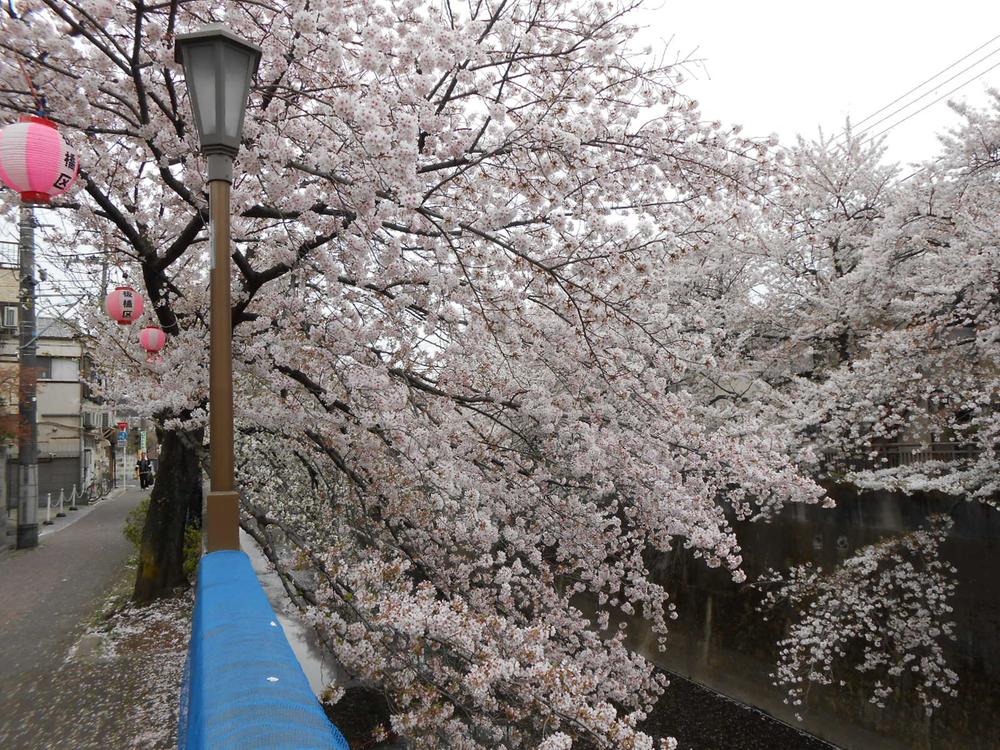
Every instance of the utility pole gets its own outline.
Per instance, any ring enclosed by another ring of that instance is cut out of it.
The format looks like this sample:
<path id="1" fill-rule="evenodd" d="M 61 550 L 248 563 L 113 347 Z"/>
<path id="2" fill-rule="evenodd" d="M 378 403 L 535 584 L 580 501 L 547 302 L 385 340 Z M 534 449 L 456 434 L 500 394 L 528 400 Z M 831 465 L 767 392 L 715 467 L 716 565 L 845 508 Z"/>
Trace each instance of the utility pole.
<path id="1" fill-rule="evenodd" d="M 106 252 L 102 255 L 101 268 L 101 278 L 99 294 L 99 303 L 101 308 L 103 309 L 107 291 L 109 276 L 109 264 L 108 255 Z"/>
<path id="2" fill-rule="evenodd" d="M 32 548 L 38 545 L 37 418 L 37 390 L 35 286 L 34 269 L 34 235 L 35 219 L 32 205 L 23 201 L 20 208 L 19 263 L 20 269 L 19 292 L 19 351 L 20 357 L 19 376 L 18 475 L 18 509 L 17 548 Z"/>

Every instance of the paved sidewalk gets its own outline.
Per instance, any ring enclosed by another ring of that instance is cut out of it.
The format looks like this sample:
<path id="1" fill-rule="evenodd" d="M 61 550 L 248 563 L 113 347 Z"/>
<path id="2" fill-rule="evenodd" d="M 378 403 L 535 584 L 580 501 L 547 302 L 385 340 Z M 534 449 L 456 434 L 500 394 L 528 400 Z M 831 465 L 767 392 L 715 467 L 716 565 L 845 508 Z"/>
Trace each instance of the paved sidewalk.
<path id="1" fill-rule="evenodd" d="M 122 531 L 126 516 L 149 492 L 130 488 L 68 516 L 55 526 L 43 528 L 38 549 L 12 551 L 0 558 L 0 747 L 4 750 L 81 750 L 92 747 L 116 747 L 115 743 L 85 744 L 78 735 L 79 727 L 98 720 L 89 691 L 105 700 L 115 696 L 109 685 L 73 684 L 72 676 L 63 668 L 70 650 L 120 574 L 132 550 Z"/>
<path id="2" fill-rule="evenodd" d="M 118 487 L 111 489 L 108 495 L 92 503 L 78 505 L 76 510 L 70 510 L 68 500 L 64 504 L 64 509 L 65 516 L 58 518 L 56 505 L 54 504 L 51 511 L 51 525 L 43 524 L 46 516 L 46 510 L 44 506 L 39 507 L 38 521 L 40 543 L 44 544 L 44 537 L 60 531 L 76 522 L 87 515 L 103 503 L 116 499 L 125 492 L 136 490 L 137 486 L 133 483 L 124 488 Z"/>

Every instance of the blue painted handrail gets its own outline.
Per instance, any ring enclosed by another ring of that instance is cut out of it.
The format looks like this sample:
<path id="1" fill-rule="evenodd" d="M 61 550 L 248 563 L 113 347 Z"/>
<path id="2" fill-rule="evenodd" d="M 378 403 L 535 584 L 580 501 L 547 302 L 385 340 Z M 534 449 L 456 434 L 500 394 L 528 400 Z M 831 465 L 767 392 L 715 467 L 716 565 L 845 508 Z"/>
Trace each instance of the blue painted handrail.
<path id="1" fill-rule="evenodd" d="M 179 750 L 349 750 L 345 738 L 326 716 L 313 693 L 245 553 L 227 550 L 210 553 L 201 558 L 191 637 L 181 703 L 178 743 Z"/>

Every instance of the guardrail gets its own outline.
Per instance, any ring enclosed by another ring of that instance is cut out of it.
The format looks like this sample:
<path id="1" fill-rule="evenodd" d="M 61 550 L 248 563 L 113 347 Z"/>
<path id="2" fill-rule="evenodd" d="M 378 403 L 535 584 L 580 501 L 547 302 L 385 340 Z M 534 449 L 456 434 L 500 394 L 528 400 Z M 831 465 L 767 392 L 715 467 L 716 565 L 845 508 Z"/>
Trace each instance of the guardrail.
<path id="1" fill-rule="evenodd" d="M 889 468 L 912 465 L 932 461 L 952 461 L 976 458 L 980 451 L 978 446 L 966 443 L 944 442 L 929 441 L 925 443 L 909 442 L 889 443 L 876 447 L 880 454 Z"/>
<path id="2" fill-rule="evenodd" d="M 329 721 L 309 685 L 245 553 L 223 549 L 201 557 L 191 639 L 181 701 L 178 740 L 179 750 L 349 750 L 348 744 L 337 728 Z"/>

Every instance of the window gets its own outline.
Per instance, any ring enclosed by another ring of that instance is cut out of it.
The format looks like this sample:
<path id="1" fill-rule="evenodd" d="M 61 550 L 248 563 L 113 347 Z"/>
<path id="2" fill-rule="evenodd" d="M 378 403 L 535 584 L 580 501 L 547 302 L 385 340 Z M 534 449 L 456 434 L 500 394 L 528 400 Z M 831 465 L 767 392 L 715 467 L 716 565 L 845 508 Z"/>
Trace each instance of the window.
<path id="1" fill-rule="evenodd" d="M 79 382 L 80 377 L 78 360 L 74 358 L 64 357 L 51 357 L 50 379 L 66 382 Z"/>
<path id="2" fill-rule="evenodd" d="M 3 307 L 3 311 L 2 326 L 10 328 L 16 328 L 18 325 L 18 307 L 8 305 Z"/>
<path id="3" fill-rule="evenodd" d="M 52 378 L 52 357 L 48 356 L 36 356 L 36 368 L 38 372 L 38 378 L 44 380 L 48 380 Z"/>

